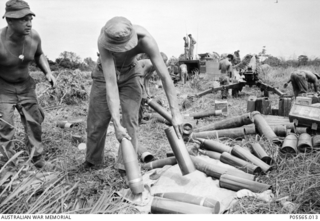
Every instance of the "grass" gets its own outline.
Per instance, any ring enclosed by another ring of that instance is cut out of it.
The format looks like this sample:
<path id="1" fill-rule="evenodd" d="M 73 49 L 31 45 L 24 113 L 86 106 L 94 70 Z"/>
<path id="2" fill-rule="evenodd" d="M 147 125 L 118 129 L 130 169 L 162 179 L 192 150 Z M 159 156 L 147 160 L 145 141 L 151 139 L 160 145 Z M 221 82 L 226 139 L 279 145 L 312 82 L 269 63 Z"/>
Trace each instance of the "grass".
<path id="1" fill-rule="evenodd" d="M 127 186 L 114 166 L 119 144 L 112 132 L 107 136 L 102 169 L 68 174 L 67 169 L 72 166 L 81 164 L 85 158 L 85 151 L 77 149 L 78 143 L 72 142 L 72 134 L 81 134 L 84 143 L 86 139 L 86 121 L 69 129 L 63 129 L 56 127 L 56 122 L 61 120 L 86 118 L 88 106 L 88 95 L 91 85 L 90 74 L 65 71 L 54 74 L 58 77 L 58 88 L 53 91 L 45 85 L 43 76 L 37 72 L 32 74 L 38 83 L 37 89 L 39 102 L 46 111 L 46 116 L 43 126 L 43 143 L 46 150 L 45 159 L 56 167 L 36 170 L 31 163 L 24 142 L 23 128 L 16 112 L 15 123 L 17 129 L 15 137 L 16 150 L 19 155 L 0 169 L 0 213 L 59 213 L 78 214 L 99 213 L 110 214 L 139 213 L 132 205 L 124 201 L 116 192 Z M 272 185 L 275 198 L 289 197 L 290 201 L 297 205 L 293 213 L 319 213 L 320 179 L 319 159 L 320 153 L 305 154 L 301 153 L 293 157 L 282 156 L 278 154 L 278 147 L 268 142 L 264 137 L 254 136 L 248 136 L 241 140 L 221 140 L 232 146 L 237 145 L 244 146 L 257 139 L 267 152 L 275 161 L 274 169 L 266 175 L 257 177 L 259 181 Z M 139 127 L 138 131 L 140 144 L 154 154 L 157 159 L 165 158 L 167 152 L 171 151 L 170 147 L 164 132 L 166 125 L 151 121 Z M 250 197 L 241 199 L 228 213 L 247 214 L 277 214 L 288 213 L 278 201 L 267 204 Z M 184 85 L 180 83 L 176 86 L 180 108 L 186 96 L 208 88 L 212 85 L 212 76 L 204 76 L 204 79 L 197 79 Z M 258 89 L 245 87 L 238 98 L 228 98 L 228 116 L 236 116 L 246 112 L 246 100 L 250 95 L 263 96 Z M 262 76 L 264 81 L 280 88 L 289 79 L 290 73 L 293 69 L 272 68 L 267 76 Z M 209 94 L 195 101 L 192 107 L 187 110 L 181 110 L 182 114 L 196 112 L 211 109 L 214 105 L 214 99 L 220 99 L 220 93 L 216 94 Z M 153 88 L 151 92 L 161 99 L 167 109 L 168 105 L 164 91 Z M 227 116 L 219 116 L 196 121 L 199 127 L 226 117 Z M 278 97 L 272 93 L 270 98 L 274 107 L 278 106 Z M 320 67 L 305 67 L 319 72 Z M 191 147 L 193 143 L 187 143 L 187 148 Z M 291 86 L 285 90 L 291 93 Z"/>

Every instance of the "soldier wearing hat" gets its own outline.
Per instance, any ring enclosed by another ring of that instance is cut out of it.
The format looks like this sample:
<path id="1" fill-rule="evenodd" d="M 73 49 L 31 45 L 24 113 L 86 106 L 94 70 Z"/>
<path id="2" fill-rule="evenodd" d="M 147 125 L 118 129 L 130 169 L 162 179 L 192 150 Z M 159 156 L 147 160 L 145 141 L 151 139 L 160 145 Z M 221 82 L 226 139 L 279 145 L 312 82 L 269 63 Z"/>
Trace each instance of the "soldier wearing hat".
<path id="1" fill-rule="evenodd" d="M 320 75 L 317 73 L 312 71 L 304 70 L 297 70 L 293 72 L 292 71 L 290 78 L 290 80 L 286 83 L 284 84 L 284 88 L 286 88 L 290 82 L 291 82 L 293 89 L 294 95 L 295 97 L 299 96 L 303 96 L 307 93 L 308 89 L 308 83 L 309 83 L 313 84 L 315 92 L 317 92 L 317 83 L 319 78 L 320 80 Z"/>
<path id="2" fill-rule="evenodd" d="M 43 151 L 43 147 L 41 143 L 41 124 L 44 119 L 44 115 L 39 107 L 35 91 L 35 82 L 30 76 L 28 69 L 31 62 L 35 61 L 54 88 L 56 81 L 52 74 L 47 60 L 41 48 L 41 40 L 39 35 L 32 27 L 32 20 L 35 15 L 31 10 L 27 2 L 20 0 L 11 0 L 6 3 L 5 13 L 3 17 L 7 22 L 7 26 L 0 30 L 0 112 L 2 115 L 2 119 L 0 122 L 0 145 L 6 148 L 7 152 L 10 156 L 14 154 L 12 139 L 14 135 L 14 128 L 10 126 L 13 125 L 14 109 L 17 109 L 21 116 L 21 120 L 24 126 L 27 137 L 27 146 L 30 152 L 34 149 L 33 161 L 36 167 L 40 167 L 44 166 L 44 161 L 42 157 Z"/>
<path id="3" fill-rule="evenodd" d="M 182 139 L 182 117 L 179 111 L 175 89 L 165 64 L 160 54 L 156 41 L 148 32 L 145 28 L 137 25 L 132 25 L 130 21 L 123 17 L 114 17 L 108 21 L 102 29 L 98 41 L 98 48 L 100 55 L 95 69 L 92 73 L 93 84 L 90 95 L 90 100 L 87 121 L 87 145 L 86 160 L 79 168 L 91 168 L 102 163 L 105 143 L 106 133 L 110 120 L 112 120 L 114 125 L 116 138 L 120 143 L 123 138 L 130 139 L 137 152 L 138 145 L 137 134 L 139 108 L 142 97 L 142 86 L 140 78 L 143 74 L 143 70 L 141 66 L 137 61 L 137 55 L 141 53 L 147 54 L 161 79 L 167 96 L 172 116 L 172 124 L 179 138 Z M 117 167 L 120 171 L 124 172 L 124 168 L 121 151 L 118 154 Z M 120 124 L 120 115 L 119 110 L 120 106 L 122 110 L 122 119 Z"/>

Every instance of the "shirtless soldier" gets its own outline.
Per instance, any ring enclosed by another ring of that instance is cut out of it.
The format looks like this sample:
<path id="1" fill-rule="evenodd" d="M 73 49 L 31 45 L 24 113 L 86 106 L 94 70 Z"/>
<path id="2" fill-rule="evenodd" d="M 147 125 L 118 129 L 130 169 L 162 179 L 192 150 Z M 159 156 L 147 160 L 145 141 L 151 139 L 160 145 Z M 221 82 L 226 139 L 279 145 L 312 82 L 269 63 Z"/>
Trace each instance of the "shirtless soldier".
<path id="1" fill-rule="evenodd" d="M 142 86 L 140 81 L 140 77 L 143 73 L 140 65 L 137 61 L 136 56 L 141 53 L 146 53 L 150 59 L 162 81 L 168 100 L 172 116 L 172 124 L 179 138 L 182 139 L 181 135 L 182 131 L 182 117 L 179 111 L 177 98 L 173 83 L 161 56 L 156 42 L 146 29 L 137 25 L 132 25 L 130 21 L 123 17 L 114 17 L 108 21 L 102 29 L 98 41 L 98 48 L 100 55 L 97 65 L 92 74 L 93 82 L 91 90 L 89 107 L 87 121 L 87 145 L 86 160 L 79 168 L 84 169 L 92 168 L 102 163 L 107 128 L 111 119 L 114 125 L 116 138 L 120 143 L 123 138 L 130 139 L 136 151 L 138 147 L 136 131 L 138 124 L 138 116 L 140 104 L 142 96 Z M 116 166 L 122 175 L 125 169 L 123 164 L 122 155 L 119 148 L 117 164 Z M 120 124 L 120 116 L 119 112 L 120 104 L 122 111 L 122 124 Z"/>
<path id="2" fill-rule="evenodd" d="M 233 59 L 234 58 L 232 54 L 228 54 L 227 57 L 220 61 L 219 66 L 219 70 L 221 71 L 220 82 L 221 85 L 229 85 L 229 78 L 233 77 L 232 76 L 232 64 L 231 62 Z M 227 95 L 228 91 L 224 89 L 224 90 L 221 91 L 222 98 L 227 98 Z"/>
<path id="3" fill-rule="evenodd" d="M 2 116 L 2 120 L 0 120 L 0 143 L 7 151 L 10 155 L 14 154 L 14 144 L 12 141 L 14 134 L 14 129 L 9 124 L 13 125 L 14 109 L 17 109 L 21 116 L 21 120 L 24 126 L 27 137 L 27 146 L 30 152 L 34 148 L 34 154 L 32 159 L 35 166 L 42 167 L 45 163 L 42 157 L 43 149 L 41 142 L 41 124 L 44 119 L 44 115 L 38 105 L 37 98 L 35 92 L 35 81 L 30 77 L 28 69 L 30 63 L 34 60 L 54 88 L 56 84 L 56 81 L 52 74 L 47 60 L 43 53 L 41 46 L 41 40 L 39 35 L 32 27 L 32 20 L 35 13 L 31 12 L 29 6 L 25 1 L 19 0 L 11 0 L 6 3 L 6 11 L 3 17 L 5 17 L 8 25 L 0 30 L 0 113 Z"/>
<path id="4" fill-rule="evenodd" d="M 293 89 L 294 95 L 295 97 L 300 96 L 302 96 L 306 94 L 308 90 L 308 83 L 309 83 L 313 84 L 315 92 L 317 92 L 317 83 L 319 78 L 320 80 L 320 75 L 317 73 L 311 71 L 305 70 L 297 70 L 293 72 L 292 71 L 290 78 L 290 80 L 286 83 L 284 84 L 284 88 L 286 88 L 291 81 Z"/>

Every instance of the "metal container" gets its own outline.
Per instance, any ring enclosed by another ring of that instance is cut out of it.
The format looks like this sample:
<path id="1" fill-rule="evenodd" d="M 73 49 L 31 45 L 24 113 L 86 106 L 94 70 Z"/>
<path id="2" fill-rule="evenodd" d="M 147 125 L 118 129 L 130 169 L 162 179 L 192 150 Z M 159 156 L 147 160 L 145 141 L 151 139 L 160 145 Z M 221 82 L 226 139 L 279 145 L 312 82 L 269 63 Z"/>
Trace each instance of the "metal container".
<path id="1" fill-rule="evenodd" d="M 157 168 L 161 168 L 167 165 L 173 165 L 177 164 L 177 161 L 175 157 L 173 156 L 174 157 L 169 157 L 167 158 L 154 161 L 144 164 L 142 166 L 143 169 L 149 170 Z"/>
<path id="2" fill-rule="evenodd" d="M 247 112 L 251 112 L 255 111 L 255 104 L 257 97 L 255 96 L 249 96 L 247 103 Z"/>
<path id="3" fill-rule="evenodd" d="M 266 115 L 270 115 L 272 114 L 271 109 L 271 103 L 267 97 L 260 97 L 262 98 L 257 98 L 255 104 L 255 110 L 260 112 L 262 114 Z"/>
<path id="4" fill-rule="evenodd" d="M 220 210 L 220 202 L 211 198 L 198 196 L 193 195 L 185 193 L 175 192 L 168 192 L 164 193 L 157 193 L 153 195 L 156 197 L 157 197 L 169 199 L 181 202 L 188 203 L 200 206 L 208 207 L 212 209 L 214 214 L 219 214 Z"/>
<path id="5" fill-rule="evenodd" d="M 320 149 L 320 135 L 316 135 L 312 137 L 312 144 L 314 149 Z"/>
<path id="6" fill-rule="evenodd" d="M 235 145 L 232 149 L 232 150 L 231 154 L 237 156 L 241 156 L 241 158 L 247 160 L 255 165 L 259 166 L 262 170 L 265 173 L 269 172 L 272 168 L 272 167 L 261 160 L 249 152 L 240 147 L 241 146 Z"/>
<path id="7" fill-rule="evenodd" d="M 307 153 L 308 153 L 312 152 L 313 148 L 312 143 L 312 137 L 307 133 L 302 133 L 304 134 L 300 134 L 298 141 L 297 148 L 300 152 Z"/>
<path id="8" fill-rule="evenodd" d="M 212 214 L 215 212 L 212 208 L 201 206 L 196 205 L 188 203 L 181 202 L 169 199 L 164 198 L 154 197 L 151 206 L 151 213 L 154 214 Z"/>
<path id="9" fill-rule="evenodd" d="M 221 154 L 217 152 L 213 151 L 211 151 L 203 150 L 199 149 L 199 151 L 200 153 L 209 157 L 213 159 L 220 160 Z"/>
<path id="10" fill-rule="evenodd" d="M 296 135 L 294 134 L 289 134 L 285 139 L 283 143 L 281 148 L 280 149 L 281 152 L 287 154 L 297 154 L 297 149 L 298 139 Z"/>
<path id="11" fill-rule="evenodd" d="M 147 149 L 141 146 L 139 146 L 138 149 L 138 154 L 140 157 L 141 162 L 146 163 L 147 163 L 151 162 L 154 158 L 153 154 L 150 153 L 150 151 L 149 153 Z"/>
<path id="12" fill-rule="evenodd" d="M 271 128 L 277 136 L 282 137 L 286 137 L 287 135 L 287 127 L 284 125 L 270 125 Z"/>
<path id="13" fill-rule="evenodd" d="M 151 99 L 148 99 L 147 102 L 148 105 L 158 113 L 169 122 L 172 123 L 172 118 L 171 114 L 167 111 L 159 104 L 155 101 Z"/>
<path id="14" fill-rule="evenodd" d="M 251 192 L 259 193 L 263 192 L 272 188 L 272 186 L 267 184 L 260 183 L 255 181 L 252 181 L 238 177 L 226 174 L 223 174 L 220 178 L 219 182 L 219 186 L 223 188 L 229 189 L 234 191 L 238 191 L 242 189 L 247 189 L 253 191 Z"/>
<path id="15" fill-rule="evenodd" d="M 279 102 L 279 115 L 282 116 L 289 116 L 289 114 L 292 104 L 292 97 L 280 97 Z"/>
<path id="16" fill-rule="evenodd" d="M 308 97 L 302 97 L 298 96 L 297 98 L 296 96 L 295 103 L 298 104 L 310 106 L 312 103 L 312 98 Z"/>
<path id="17" fill-rule="evenodd" d="M 192 161 L 193 161 L 195 166 L 197 170 L 202 172 L 206 174 L 208 176 L 218 179 L 220 179 L 221 175 L 225 174 L 229 174 L 235 176 L 250 180 L 255 180 L 256 176 L 251 174 L 246 173 L 241 170 L 234 168 L 224 167 L 219 165 L 213 164 L 211 164 L 205 161 L 193 156 L 191 156 Z"/>
<path id="18" fill-rule="evenodd" d="M 124 166 L 126 171 L 126 175 L 128 179 L 130 189 L 131 189 L 132 193 L 136 194 L 140 194 L 144 191 L 143 180 L 140 171 L 138 162 L 138 158 L 134 148 L 131 142 L 125 138 L 123 138 L 120 146 L 122 154 Z"/>
<path id="19" fill-rule="evenodd" d="M 196 139 L 199 140 L 201 143 L 200 147 L 204 149 L 214 151 L 220 153 L 226 152 L 231 153 L 232 148 L 231 147 L 224 144 L 220 142 L 214 140 L 202 139 Z"/>
<path id="20" fill-rule="evenodd" d="M 264 135 L 267 139 L 271 140 L 274 144 L 279 145 L 281 145 L 281 142 L 276 135 L 272 129 L 266 121 L 258 111 L 253 111 L 255 112 L 252 112 L 253 117 L 255 126 L 256 126 L 256 130 L 258 131 L 260 135 Z"/>
<path id="21" fill-rule="evenodd" d="M 194 139 L 200 138 L 207 139 L 214 139 L 222 137 L 226 137 L 235 139 L 239 138 L 243 138 L 245 136 L 245 132 L 244 128 L 240 127 L 238 128 L 228 129 L 218 130 L 208 131 L 196 132 L 192 133 L 190 137 Z"/>
<path id="22" fill-rule="evenodd" d="M 220 161 L 224 163 L 228 164 L 237 168 L 247 173 L 254 174 L 258 174 L 262 172 L 261 168 L 248 162 L 236 157 L 231 155 L 231 154 L 225 152 L 221 154 Z"/>
<path id="23" fill-rule="evenodd" d="M 187 150 L 184 142 L 182 139 L 178 139 L 177 135 L 173 127 L 172 126 L 164 130 L 166 134 L 166 135 L 172 149 L 176 158 L 181 171 L 183 175 L 186 175 L 195 171 L 195 167 L 193 163 L 190 158 L 190 156 Z"/>
<path id="24" fill-rule="evenodd" d="M 194 132 L 198 132 L 205 131 L 214 130 L 227 129 L 232 128 L 239 127 L 253 123 L 253 120 L 250 113 L 246 113 L 246 114 L 230 118 L 213 123 L 197 129 L 194 129 Z"/>
<path id="25" fill-rule="evenodd" d="M 293 104 L 293 105 L 289 114 L 290 123 L 291 122 L 295 123 L 296 126 L 302 126 L 311 127 L 312 130 L 317 130 L 320 124 L 320 108 L 318 107 L 301 105 L 297 104 Z"/>
<path id="26" fill-rule="evenodd" d="M 261 160 L 267 164 L 270 165 L 274 162 L 272 158 L 268 155 L 259 143 L 252 143 L 250 144 L 252 148 L 255 155 Z"/>
<path id="27" fill-rule="evenodd" d="M 149 120 L 150 119 L 155 119 L 156 122 L 163 123 L 167 125 L 171 126 L 171 122 L 168 121 L 163 117 L 159 114 L 157 113 L 151 113 L 150 116 Z"/>

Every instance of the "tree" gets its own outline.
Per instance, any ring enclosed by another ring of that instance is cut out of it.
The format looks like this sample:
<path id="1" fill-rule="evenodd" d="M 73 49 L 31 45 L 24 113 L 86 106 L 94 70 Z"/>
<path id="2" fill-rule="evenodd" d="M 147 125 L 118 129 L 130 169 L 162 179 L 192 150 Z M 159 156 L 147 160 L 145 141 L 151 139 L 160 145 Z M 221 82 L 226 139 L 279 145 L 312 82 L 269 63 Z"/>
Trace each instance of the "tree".
<path id="1" fill-rule="evenodd" d="M 96 64 L 96 62 L 92 60 L 92 58 L 90 57 L 88 57 L 84 59 L 84 63 L 86 67 L 87 70 L 91 71 L 95 68 Z"/>
<path id="2" fill-rule="evenodd" d="M 172 66 L 177 65 L 178 61 L 179 61 L 176 57 L 172 56 L 169 60 L 168 62 L 168 66 Z"/>
<path id="3" fill-rule="evenodd" d="M 307 65 L 308 61 L 308 57 L 305 55 L 300 55 L 298 58 L 299 66 L 303 66 Z"/>
<path id="4" fill-rule="evenodd" d="M 60 54 L 59 58 L 56 59 L 56 63 L 60 66 L 64 68 L 70 69 L 74 69 L 72 70 L 79 68 L 81 64 L 81 58 L 73 52 L 69 52 L 65 51 Z"/>

